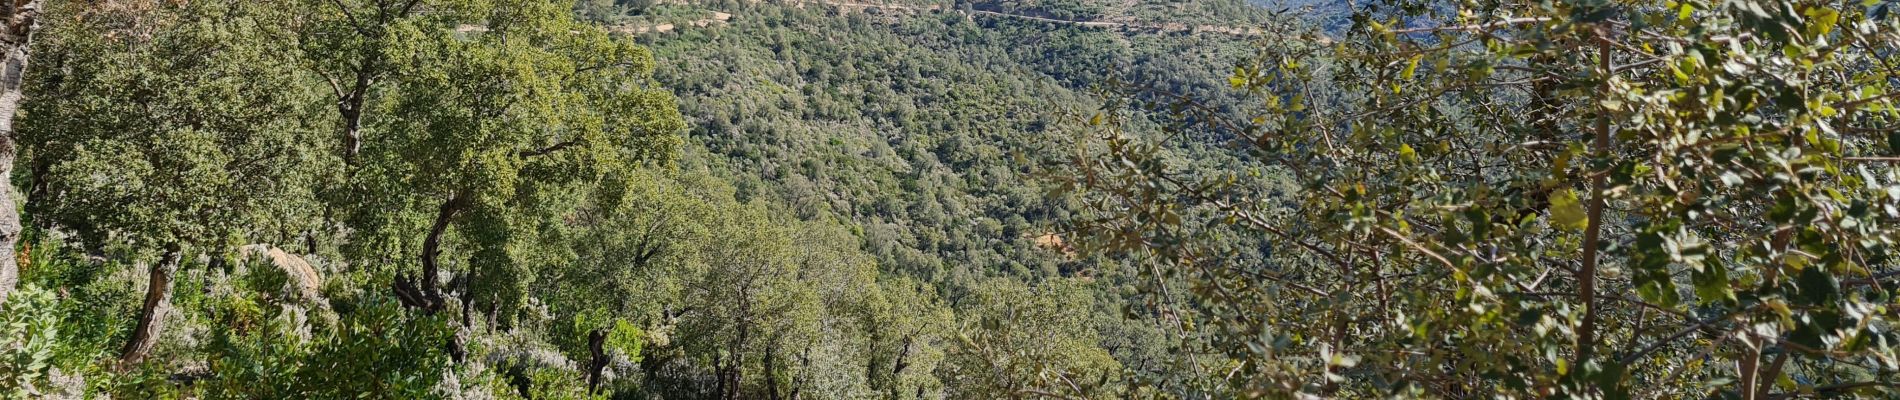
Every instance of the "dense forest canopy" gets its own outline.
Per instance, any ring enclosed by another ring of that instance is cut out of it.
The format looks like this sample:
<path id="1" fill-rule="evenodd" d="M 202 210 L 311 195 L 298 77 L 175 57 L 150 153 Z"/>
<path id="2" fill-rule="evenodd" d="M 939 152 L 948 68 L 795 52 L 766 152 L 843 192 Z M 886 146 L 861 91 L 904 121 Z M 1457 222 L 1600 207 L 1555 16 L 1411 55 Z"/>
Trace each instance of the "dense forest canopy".
<path id="1" fill-rule="evenodd" d="M 707 398 L 730 399 L 1147 398 L 1888 398 L 1900 396 L 1894 244 L 1900 205 L 1899 91 L 1900 3 L 1790 0 L 1573 2 L 948 0 L 7 0 L 0 11 L 0 203 L 0 345 L 0 398 Z"/>

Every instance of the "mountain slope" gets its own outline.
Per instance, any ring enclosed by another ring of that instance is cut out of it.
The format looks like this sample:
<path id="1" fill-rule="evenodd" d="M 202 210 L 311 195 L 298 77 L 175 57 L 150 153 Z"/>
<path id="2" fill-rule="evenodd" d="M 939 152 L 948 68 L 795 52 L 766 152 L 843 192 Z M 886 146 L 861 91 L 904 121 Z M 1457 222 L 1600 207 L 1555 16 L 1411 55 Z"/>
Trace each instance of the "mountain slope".
<path id="1" fill-rule="evenodd" d="M 728 24 L 642 37 L 662 59 L 661 81 L 680 95 L 682 110 L 693 122 L 692 135 L 708 153 L 701 161 L 743 181 L 744 190 L 786 200 L 808 218 L 829 210 L 849 217 L 862 228 L 867 247 L 890 269 L 942 282 L 998 273 L 1026 276 L 1050 276 L 1082 267 L 1033 243 L 1064 208 L 1045 199 L 1032 174 L 1036 163 L 1062 154 L 1046 147 L 1063 133 L 1061 115 L 1084 116 L 1100 105 L 1090 91 L 1106 71 L 1121 71 L 1127 79 L 1180 90 L 1211 92 L 1240 53 L 1231 34 L 1151 34 L 1016 18 L 978 17 L 932 5 L 902 5 L 896 8 L 795 3 L 734 5 Z M 1017 5 L 978 4 L 988 10 Z"/>

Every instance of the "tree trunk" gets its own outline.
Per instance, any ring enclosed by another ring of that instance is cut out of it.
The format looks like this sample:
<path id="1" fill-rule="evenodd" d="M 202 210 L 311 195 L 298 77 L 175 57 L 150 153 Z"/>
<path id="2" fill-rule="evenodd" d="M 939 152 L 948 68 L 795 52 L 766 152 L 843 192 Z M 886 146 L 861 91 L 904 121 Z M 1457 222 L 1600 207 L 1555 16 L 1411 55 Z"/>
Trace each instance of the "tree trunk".
<path id="1" fill-rule="evenodd" d="M 461 291 L 461 300 L 462 308 L 461 315 L 463 328 L 467 328 L 472 329 L 472 311 L 474 307 L 472 291 L 468 288 L 466 282 L 473 277 L 464 277 L 458 285 Z M 490 328 L 492 333 L 492 322 Z"/>
<path id="2" fill-rule="evenodd" d="M 1583 311 L 1582 319 L 1577 330 L 1577 350 L 1573 368 L 1581 368 L 1594 357 L 1595 332 L 1599 309 L 1596 300 L 1596 280 L 1603 210 L 1605 206 L 1605 174 L 1592 172 L 1590 183 L 1590 198 L 1587 211 L 1587 224 L 1584 237 L 1581 266 L 1577 273 L 1578 293 Z M 1594 123 L 1595 135 L 1592 154 L 1597 157 L 1609 157 L 1612 149 L 1608 110 L 1600 109 Z M 1614 74 L 1610 62 L 1610 43 L 1608 38 L 1599 38 L 1599 61 L 1604 80 L 1603 95 L 1608 95 L 1609 75 Z"/>
<path id="3" fill-rule="evenodd" d="M 764 370 L 766 383 L 765 387 L 767 394 L 766 398 L 770 400 L 782 400 L 779 391 L 779 379 L 776 362 L 777 356 L 777 346 L 775 345 L 764 353 Z"/>
<path id="4" fill-rule="evenodd" d="M 440 291 L 436 283 L 436 278 L 439 274 L 440 241 L 446 230 L 456 214 L 460 212 L 465 202 L 464 197 L 459 193 L 453 196 L 440 207 L 436 218 L 424 242 L 420 260 L 423 269 L 420 286 L 425 295 L 432 296 L 436 306 L 440 307 L 441 298 Z"/>
<path id="5" fill-rule="evenodd" d="M 909 365 L 906 359 L 911 349 L 914 340 L 914 336 L 906 336 L 904 340 L 903 345 L 898 354 L 893 366 L 892 373 L 893 377 L 901 375 Z"/>
<path id="6" fill-rule="evenodd" d="M 716 353 L 714 357 L 715 373 L 715 393 L 719 399 L 725 399 L 727 391 L 726 387 L 727 379 L 727 366 L 722 362 L 723 358 Z"/>
<path id="7" fill-rule="evenodd" d="M 799 400 L 802 398 L 801 394 L 804 384 L 803 377 L 798 375 L 793 376 L 789 390 L 790 393 L 788 397 L 791 400 Z M 811 371 L 810 347 L 806 347 L 800 354 L 800 365 L 803 371 Z"/>
<path id="8" fill-rule="evenodd" d="M 490 334 L 495 332 L 498 326 L 499 302 L 491 301 L 488 312 L 487 319 L 487 328 Z"/>
<path id="9" fill-rule="evenodd" d="M 180 247 L 174 244 L 169 246 L 160 260 L 151 267 L 148 287 L 140 317 L 130 340 L 121 351 L 121 361 L 123 366 L 132 366 L 141 362 L 153 348 L 163 330 L 165 314 L 171 310 L 172 281 L 182 257 Z"/>
<path id="10" fill-rule="evenodd" d="M 467 360 L 467 347 L 466 338 L 472 334 L 467 328 L 455 330 L 455 334 L 451 336 L 445 345 L 446 349 L 454 363 L 459 364 Z"/>
<path id="11" fill-rule="evenodd" d="M 466 196 L 459 192 L 442 204 L 428 234 L 425 238 L 419 260 L 422 267 L 421 275 L 412 282 L 402 276 L 395 278 L 393 289 L 398 298 L 408 307 L 424 310 L 428 314 L 432 315 L 444 308 L 444 299 L 436 281 L 439 274 L 440 241 L 453 219 L 467 204 Z"/>
<path id="12" fill-rule="evenodd" d="M 467 196 L 458 192 L 442 204 L 428 234 L 425 238 L 422 251 L 419 257 L 422 267 L 421 275 L 412 280 L 400 274 L 392 281 L 392 290 L 400 302 L 407 307 L 420 310 L 429 315 L 434 315 L 444 309 L 446 302 L 441 289 L 436 285 L 440 270 L 438 262 L 441 238 L 454 218 L 468 203 Z M 464 303 L 463 308 L 463 327 L 445 343 L 445 347 L 454 362 L 459 364 L 466 360 L 467 348 L 465 335 L 468 331 L 468 309 L 473 305 Z"/>
<path id="13" fill-rule="evenodd" d="M 360 151 L 362 139 L 361 130 L 362 111 L 364 100 L 369 82 L 367 75 L 359 74 L 357 86 L 354 92 L 338 101 L 338 110 L 340 115 L 344 120 L 344 130 L 342 150 L 345 162 L 353 165 Z"/>
<path id="14" fill-rule="evenodd" d="M 883 384 L 887 386 L 890 398 L 897 398 L 899 395 L 899 385 L 903 371 L 909 366 L 907 359 L 914 341 L 914 336 L 906 336 L 900 350 L 897 354 L 893 362 L 893 367 L 889 376 L 885 378 Z"/>
<path id="15" fill-rule="evenodd" d="M 726 392 L 722 394 L 721 399 L 734 400 L 740 399 L 742 390 L 741 385 L 743 379 L 744 357 L 743 349 L 749 335 L 749 324 L 741 323 L 738 328 L 738 334 L 736 340 L 730 345 L 731 363 L 725 379 L 729 382 L 721 385 L 726 388 Z M 742 315 L 750 314 L 742 311 Z M 742 310 L 747 308 L 742 304 Z"/>
<path id="16" fill-rule="evenodd" d="M 751 280 L 740 285 L 741 291 L 749 294 L 739 297 L 742 299 L 738 305 L 736 338 L 729 344 L 729 351 L 731 355 L 731 368 L 728 375 L 729 383 L 725 386 L 728 390 L 721 398 L 729 400 L 737 400 L 743 397 L 742 392 L 743 375 L 745 366 L 745 347 L 750 338 L 752 318 L 749 290 Z"/>
<path id="17" fill-rule="evenodd" d="M 0 0 L 0 38 L 0 247 L 4 247 L 5 253 L 0 255 L 0 304 L 15 288 L 20 277 L 14 248 L 20 236 L 21 226 L 14 199 L 15 195 L 10 179 L 16 153 L 17 141 L 13 127 L 13 118 L 23 98 L 24 75 L 29 61 L 29 45 L 37 24 L 37 14 L 42 2 L 38 0 Z"/>
<path id="18" fill-rule="evenodd" d="M 589 332 L 589 348 L 591 356 L 587 371 L 588 393 L 593 394 L 598 393 L 598 385 L 609 360 L 608 355 L 604 348 L 604 343 L 607 336 L 606 329 L 595 329 Z"/>
<path id="19" fill-rule="evenodd" d="M 719 397 L 726 400 L 735 400 L 740 399 L 741 385 L 741 374 L 743 366 L 742 363 L 744 358 L 742 354 L 734 353 L 727 367 L 726 373 L 721 378 L 720 387 L 724 388 Z"/>

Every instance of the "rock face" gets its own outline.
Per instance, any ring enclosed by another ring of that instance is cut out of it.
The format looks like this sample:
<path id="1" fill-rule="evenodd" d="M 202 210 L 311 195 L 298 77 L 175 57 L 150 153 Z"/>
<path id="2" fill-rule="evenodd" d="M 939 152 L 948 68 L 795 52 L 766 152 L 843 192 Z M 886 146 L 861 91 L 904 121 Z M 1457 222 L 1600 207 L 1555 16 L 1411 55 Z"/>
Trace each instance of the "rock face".
<path id="1" fill-rule="evenodd" d="M 253 244 L 240 247 L 240 254 L 247 256 L 260 258 L 268 261 L 271 265 L 280 269 L 289 277 L 290 284 L 300 297 L 306 301 L 320 299 L 319 288 L 322 282 L 322 278 L 312 266 L 303 258 L 287 252 L 273 246 L 262 244 Z"/>

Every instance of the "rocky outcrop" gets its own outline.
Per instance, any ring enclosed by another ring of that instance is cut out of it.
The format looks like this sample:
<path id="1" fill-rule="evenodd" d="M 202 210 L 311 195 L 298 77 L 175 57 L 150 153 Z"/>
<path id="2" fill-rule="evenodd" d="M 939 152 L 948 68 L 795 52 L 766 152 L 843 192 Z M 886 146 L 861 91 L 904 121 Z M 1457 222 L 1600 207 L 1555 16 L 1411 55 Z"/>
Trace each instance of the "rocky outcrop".
<path id="1" fill-rule="evenodd" d="M 253 244 L 240 247 L 239 251 L 241 255 L 267 261 L 270 265 L 283 271 L 287 276 L 292 290 L 301 299 L 308 301 L 314 301 L 322 298 L 319 289 L 322 283 L 322 278 L 307 260 L 299 256 L 284 251 L 276 247 L 264 244 Z"/>

